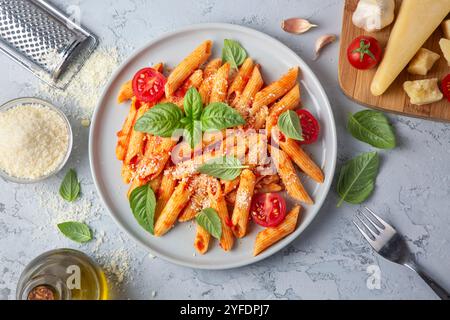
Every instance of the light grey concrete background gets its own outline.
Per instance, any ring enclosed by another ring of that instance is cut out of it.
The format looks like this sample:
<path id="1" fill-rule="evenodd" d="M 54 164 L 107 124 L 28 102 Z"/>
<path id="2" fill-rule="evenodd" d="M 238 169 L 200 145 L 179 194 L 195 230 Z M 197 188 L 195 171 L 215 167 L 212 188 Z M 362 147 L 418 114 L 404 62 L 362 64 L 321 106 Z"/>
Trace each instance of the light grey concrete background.
<path id="1" fill-rule="evenodd" d="M 33 258 L 44 251 L 60 247 L 73 247 L 88 253 L 110 269 L 125 270 L 123 281 L 112 275 L 115 297 L 138 299 L 272 299 L 435 299 L 434 294 L 418 277 L 401 266 L 393 265 L 374 254 L 352 225 L 351 220 L 359 206 L 343 205 L 341 209 L 336 209 L 337 195 L 332 190 L 320 213 L 305 233 L 284 250 L 260 263 L 234 270 L 224 271 L 199 271 L 173 265 L 157 258 L 152 258 L 119 230 L 97 198 L 90 173 L 87 153 L 88 132 L 73 115 L 74 106 L 69 104 L 62 107 L 70 117 L 75 133 L 75 148 L 68 166 L 76 168 L 82 183 L 84 204 L 91 205 L 89 221 L 98 238 L 88 245 L 80 246 L 63 238 L 51 222 L 56 210 L 81 210 L 79 206 L 45 205 L 47 195 L 56 193 L 63 174 L 37 185 L 17 185 L 0 179 L 0 299 L 14 299 L 16 283 L 25 265 Z M 54 0 L 55 4 L 64 10 L 70 5 L 79 5 L 82 11 L 82 23 L 99 36 L 103 46 L 114 46 L 125 57 L 154 37 L 179 27 L 202 22 L 225 22 L 247 26 L 264 32 L 280 40 L 308 61 L 324 86 L 331 100 L 338 128 L 339 164 L 361 152 L 370 151 L 371 147 L 353 139 L 345 129 L 347 114 L 362 109 L 342 95 L 337 82 L 338 48 L 337 42 L 326 49 L 320 60 L 312 61 L 315 39 L 326 33 L 340 34 L 343 0 L 312 0 L 272 1 L 265 0 L 233 1 L 208 0 L 194 1 L 167 0 L 163 1 L 123 0 L 96 1 Z M 382 162 L 375 193 L 366 204 L 395 225 L 406 237 L 419 262 L 445 287 L 450 291 L 450 178 L 450 125 L 391 115 L 400 145 L 394 150 L 381 153 Z M 41 95 L 37 90 L 39 81 L 2 55 L 0 59 L 0 103 L 22 96 Z M 321 26 L 302 36 L 295 36 L 283 32 L 280 27 L 281 20 L 293 16 L 308 18 Z M 370 290 L 367 285 L 369 267 L 374 265 L 381 269 L 381 289 Z"/>

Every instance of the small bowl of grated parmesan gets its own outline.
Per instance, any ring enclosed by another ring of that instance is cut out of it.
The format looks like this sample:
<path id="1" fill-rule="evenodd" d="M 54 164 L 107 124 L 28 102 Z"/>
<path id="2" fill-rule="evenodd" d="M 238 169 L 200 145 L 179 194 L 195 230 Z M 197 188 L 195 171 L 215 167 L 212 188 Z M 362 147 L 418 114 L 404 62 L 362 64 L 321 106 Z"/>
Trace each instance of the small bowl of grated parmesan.
<path id="1" fill-rule="evenodd" d="M 70 124 L 64 113 L 48 102 L 37 98 L 19 98 L 9 101 L 0 107 L 0 176 L 10 181 L 18 183 L 32 183 L 44 180 L 60 171 L 68 160 L 72 147 L 73 136 Z"/>

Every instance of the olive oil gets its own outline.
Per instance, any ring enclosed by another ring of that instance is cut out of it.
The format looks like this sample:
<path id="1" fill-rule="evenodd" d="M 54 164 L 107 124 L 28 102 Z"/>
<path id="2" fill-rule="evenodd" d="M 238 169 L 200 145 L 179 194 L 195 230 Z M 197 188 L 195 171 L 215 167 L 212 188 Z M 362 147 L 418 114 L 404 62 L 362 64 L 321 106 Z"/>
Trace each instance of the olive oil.
<path id="1" fill-rule="evenodd" d="M 108 287 L 105 275 L 99 266 L 83 253 L 72 249 L 57 249 L 43 254 L 34 259 L 25 269 L 20 277 L 16 295 L 18 300 L 106 300 L 108 297 Z"/>

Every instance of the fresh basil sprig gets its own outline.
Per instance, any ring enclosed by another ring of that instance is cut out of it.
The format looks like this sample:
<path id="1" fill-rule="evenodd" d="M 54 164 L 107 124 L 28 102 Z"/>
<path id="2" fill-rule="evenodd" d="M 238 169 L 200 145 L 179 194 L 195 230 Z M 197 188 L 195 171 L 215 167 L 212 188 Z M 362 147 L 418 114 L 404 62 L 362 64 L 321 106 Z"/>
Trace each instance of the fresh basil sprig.
<path id="1" fill-rule="evenodd" d="M 368 152 L 370 153 L 365 153 L 347 162 L 341 169 L 337 187 L 337 191 L 341 198 L 338 204 L 338 208 L 344 201 L 354 204 L 360 204 L 369 197 L 373 190 L 379 166 L 379 155 L 375 152 Z"/>
<path id="2" fill-rule="evenodd" d="M 386 116 L 380 112 L 372 110 L 365 110 L 352 114 L 351 114 L 348 121 L 348 129 L 352 136 L 359 140 L 367 143 L 377 148 L 384 149 L 393 149 L 396 145 L 396 138 L 392 128 Z"/>
<path id="3" fill-rule="evenodd" d="M 135 218 L 141 227 L 152 234 L 154 234 L 154 219 L 156 203 L 156 198 L 154 193 L 152 189 L 148 183 L 147 185 L 141 186 L 133 190 L 130 195 L 129 201 L 130 207 L 132 211 Z"/>
<path id="4" fill-rule="evenodd" d="M 281 132 L 285 134 L 289 138 L 300 141 L 304 140 L 302 132 L 302 129 L 299 118 L 296 112 L 292 111 L 293 110 L 289 110 L 280 115 L 278 122 L 278 126 Z"/>
<path id="5" fill-rule="evenodd" d="M 246 123 L 242 116 L 234 109 L 228 106 L 227 104 L 219 102 L 208 104 L 208 106 L 204 110 L 201 116 L 202 127 L 203 131 L 214 130 L 220 130 L 245 124 Z"/>
<path id="6" fill-rule="evenodd" d="M 90 241 L 92 238 L 92 234 L 90 229 L 86 224 L 78 222 L 72 221 L 67 221 L 69 222 L 64 222 L 57 225 L 58 229 L 60 230 L 63 235 L 72 240 L 79 243 L 84 243 Z"/>
<path id="7" fill-rule="evenodd" d="M 148 111 L 141 117 L 136 121 L 134 128 L 137 131 L 145 132 L 154 135 L 162 137 L 171 137 L 174 130 L 181 127 L 181 122 L 180 122 L 183 117 L 183 112 L 179 107 L 172 103 L 163 103 L 155 106 Z"/>
<path id="8" fill-rule="evenodd" d="M 201 173 L 205 174 L 228 181 L 234 180 L 236 178 L 240 175 L 242 169 L 248 168 L 248 166 L 242 165 L 241 161 L 235 157 L 229 156 L 225 156 L 217 158 L 208 161 L 197 169 Z"/>
<path id="9" fill-rule="evenodd" d="M 200 120 L 203 110 L 203 105 L 202 98 L 198 91 L 193 87 L 187 91 L 185 95 L 183 104 L 186 117 L 187 118 L 193 120 Z"/>
<path id="10" fill-rule="evenodd" d="M 222 51 L 222 61 L 224 62 L 228 62 L 232 68 L 237 69 L 238 69 L 239 66 L 243 64 L 243 63 L 247 57 L 247 53 L 245 50 L 237 41 L 229 39 L 225 39 L 224 41 L 224 45 Z"/>
<path id="11" fill-rule="evenodd" d="M 158 104 L 145 113 L 142 117 L 137 120 L 134 128 L 136 131 L 145 132 L 156 136 L 165 137 L 170 137 L 179 129 L 183 129 L 183 136 L 190 144 L 192 149 L 201 141 L 202 132 L 209 130 L 220 130 L 235 127 L 246 123 L 242 116 L 234 109 L 224 103 L 213 103 L 204 108 L 200 94 L 195 88 L 190 88 L 186 94 L 184 100 L 184 113 L 177 105 L 170 103 Z"/>
<path id="12" fill-rule="evenodd" d="M 197 214 L 196 218 L 196 222 L 215 238 L 220 240 L 222 233 L 222 224 L 220 218 L 215 210 L 211 208 L 206 208 L 201 211 L 201 212 Z"/>
<path id="13" fill-rule="evenodd" d="M 77 174 L 75 170 L 74 169 L 70 169 L 66 174 L 60 186 L 59 191 L 60 196 L 65 200 L 71 202 L 75 201 L 78 197 L 80 192 L 80 184 L 77 178 Z"/>

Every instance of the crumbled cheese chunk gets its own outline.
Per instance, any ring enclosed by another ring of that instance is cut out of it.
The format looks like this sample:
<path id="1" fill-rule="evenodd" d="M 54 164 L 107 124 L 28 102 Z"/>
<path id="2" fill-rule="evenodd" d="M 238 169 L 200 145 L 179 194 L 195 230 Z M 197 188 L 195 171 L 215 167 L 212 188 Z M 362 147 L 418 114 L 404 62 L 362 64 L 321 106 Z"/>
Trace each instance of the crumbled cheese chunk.
<path id="1" fill-rule="evenodd" d="M 421 80 L 412 81 L 408 81 L 404 83 L 403 87 L 406 92 L 411 100 L 411 104 L 418 105 L 423 105 L 428 104 L 442 100 L 443 96 L 439 89 L 438 84 L 438 78 Z"/>
<path id="2" fill-rule="evenodd" d="M 408 72 L 412 74 L 421 75 L 425 76 L 428 72 L 432 68 L 436 61 L 439 61 L 440 55 L 433 52 L 425 48 L 421 48 L 413 59 L 410 63 L 408 68 Z"/>

